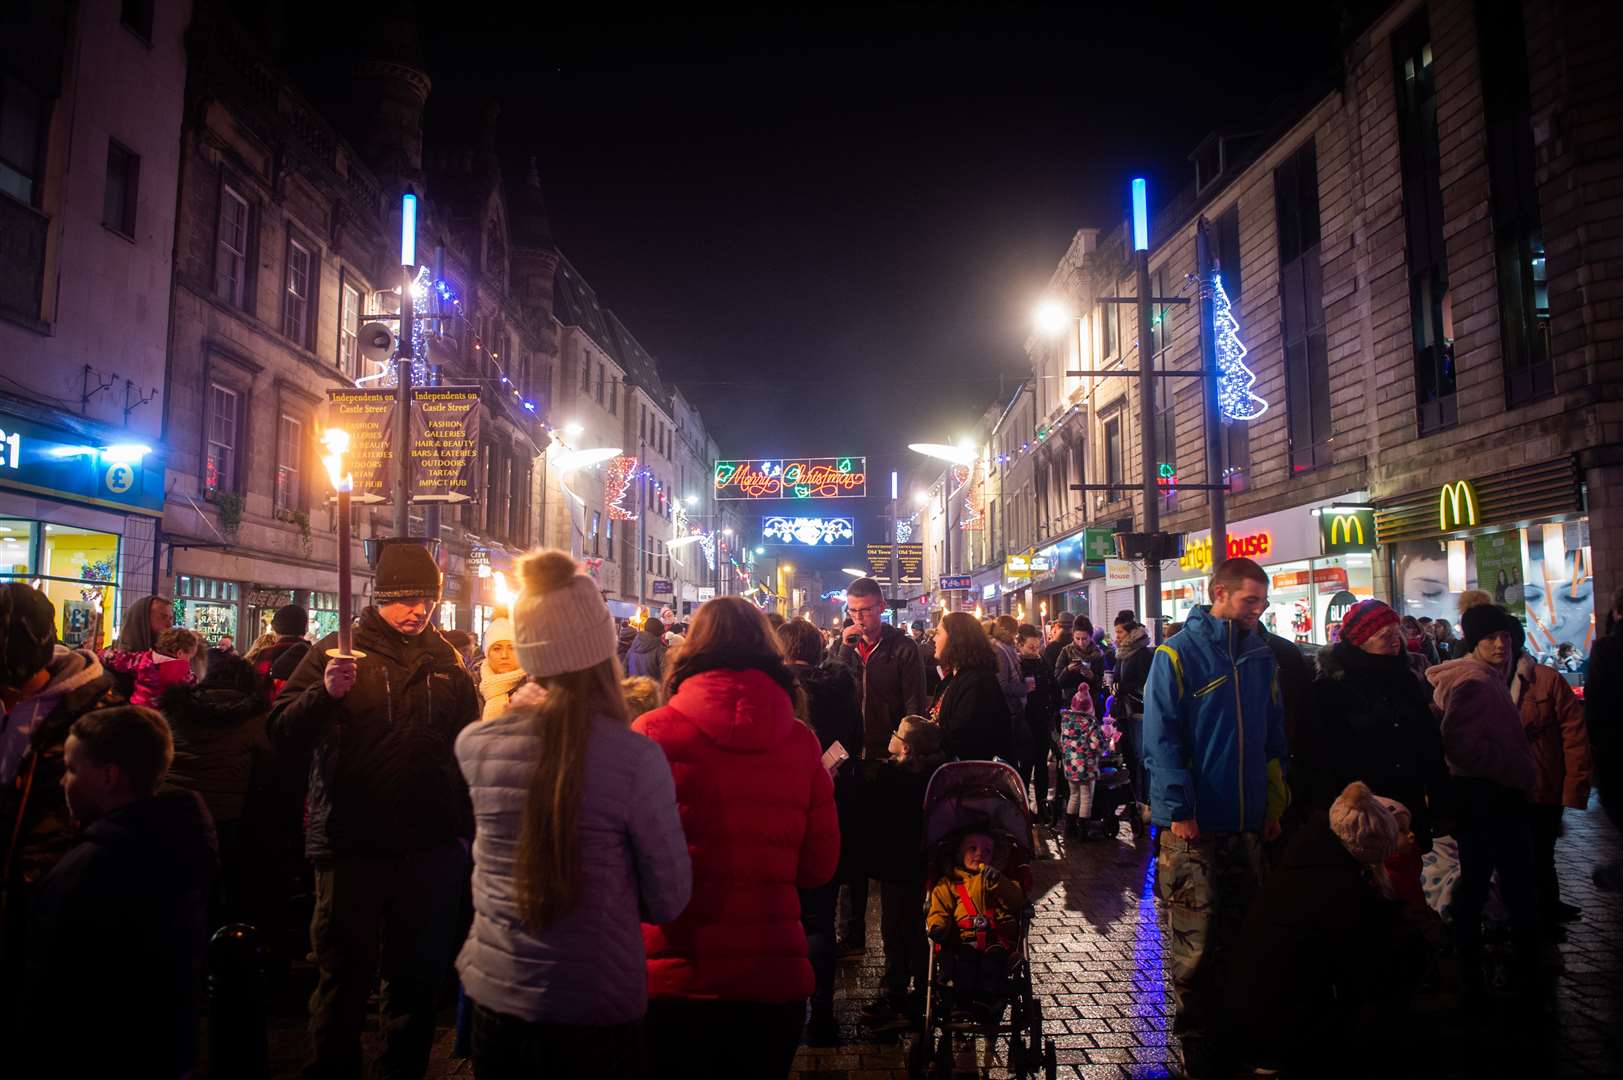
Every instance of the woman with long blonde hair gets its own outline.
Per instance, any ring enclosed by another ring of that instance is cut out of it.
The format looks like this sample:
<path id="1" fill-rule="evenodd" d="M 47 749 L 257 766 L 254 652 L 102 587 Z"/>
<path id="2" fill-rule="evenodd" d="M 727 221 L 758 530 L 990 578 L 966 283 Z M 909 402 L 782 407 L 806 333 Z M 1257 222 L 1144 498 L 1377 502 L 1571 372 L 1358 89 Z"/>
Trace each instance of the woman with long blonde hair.
<path id="1" fill-rule="evenodd" d="M 519 705 L 462 731 L 455 749 L 475 810 L 473 894 L 476 918 L 457 962 L 464 988 L 474 1004 L 474 1073 L 482 1078 L 524 1075 L 639 1075 L 644 1067 L 642 1021 L 647 1008 L 647 976 L 639 913 L 664 921 L 679 916 L 688 903 L 692 875 L 669 766 L 658 745 L 632 731 L 621 691 L 615 627 L 594 583 L 560 550 L 529 555 L 520 566 L 523 590 L 512 607 L 513 638 L 519 665 L 542 686 L 540 703 Z"/>

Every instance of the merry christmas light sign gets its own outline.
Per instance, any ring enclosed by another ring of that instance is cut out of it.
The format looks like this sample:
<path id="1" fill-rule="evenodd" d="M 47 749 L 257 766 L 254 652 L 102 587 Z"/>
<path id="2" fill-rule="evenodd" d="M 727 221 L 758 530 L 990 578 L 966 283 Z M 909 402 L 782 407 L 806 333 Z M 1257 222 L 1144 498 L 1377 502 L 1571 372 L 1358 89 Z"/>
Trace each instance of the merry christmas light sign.
<path id="1" fill-rule="evenodd" d="M 714 474 L 715 497 L 720 500 L 793 500 L 866 497 L 866 460 L 863 456 L 833 458 L 724 460 L 716 463 Z"/>

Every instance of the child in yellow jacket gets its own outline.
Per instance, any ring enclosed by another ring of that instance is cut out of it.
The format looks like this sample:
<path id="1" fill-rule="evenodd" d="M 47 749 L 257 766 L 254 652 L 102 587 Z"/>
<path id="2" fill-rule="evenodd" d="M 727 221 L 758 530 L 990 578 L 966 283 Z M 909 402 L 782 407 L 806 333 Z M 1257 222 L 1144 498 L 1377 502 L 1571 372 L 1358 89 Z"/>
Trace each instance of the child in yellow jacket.
<path id="1" fill-rule="evenodd" d="M 926 920 L 928 935 L 943 946 L 943 955 L 958 987 L 975 996 L 994 996 L 1000 992 L 1007 970 L 1009 953 L 1018 943 L 1021 911 L 1026 901 L 1022 887 L 991 864 L 995 845 L 991 836 L 973 831 L 962 838 L 955 866 L 931 890 Z"/>

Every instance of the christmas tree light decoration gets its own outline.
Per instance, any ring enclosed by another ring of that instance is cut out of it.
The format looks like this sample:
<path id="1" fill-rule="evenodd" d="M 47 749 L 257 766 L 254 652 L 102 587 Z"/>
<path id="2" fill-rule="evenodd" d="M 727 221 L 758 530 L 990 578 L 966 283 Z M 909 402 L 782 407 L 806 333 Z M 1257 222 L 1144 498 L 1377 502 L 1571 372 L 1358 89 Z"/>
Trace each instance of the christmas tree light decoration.
<path id="1" fill-rule="evenodd" d="M 896 541 L 899 543 L 908 543 L 911 539 L 915 525 L 912 518 L 896 521 Z"/>
<path id="2" fill-rule="evenodd" d="M 1214 269 L 1210 281 L 1213 303 L 1213 323 L 1218 374 L 1218 403 L 1221 414 L 1228 419 L 1248 421 L 1258 418 L 1268 409 L 1268 403 L 1249 389 L 1256 383 L 1256 375 L 1242 363 L 1248 351 L 1238 337 L 1239 325 L 1234 315 L 1219 272 Z"/>
<path id="3" fill-rule="evenodd" d="M 637 458 L 633 456 L 621 456 L 613 459 L 608 463 L 605 479 L 605 505 L 611 520 L 631 520 L 636 518 L 636 511 L 628 509 L 623 505 L 623 501 L 630 488 L 632 479 L 636 474 Z"/>

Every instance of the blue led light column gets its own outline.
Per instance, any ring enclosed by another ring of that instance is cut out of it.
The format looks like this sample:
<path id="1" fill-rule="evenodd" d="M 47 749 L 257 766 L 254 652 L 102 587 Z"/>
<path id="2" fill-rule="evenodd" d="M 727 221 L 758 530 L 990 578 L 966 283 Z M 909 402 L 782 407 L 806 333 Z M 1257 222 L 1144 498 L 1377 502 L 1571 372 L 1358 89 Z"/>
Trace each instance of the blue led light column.
<path id="1" fill-rule="evenodd" d="M 1145 559 L 1145 622 L 1157 642 L 1164 640 L 1161 618 L 1161 564 L 1158 555 L 1159 514 L 1158 465 L 1156 451 L 1155 379 L 1151 281 L 1149 266 L 1149 224 L 1147 208 L 1147 181 L 1136 177 L 1131 183 L 1133 241 L 1136 267 L 1136 283 L 1139 320 L 1139 366 L 1141 465 L 1142 498 L 1144 509 L 1144 528 L 1151 551 Z"/>

